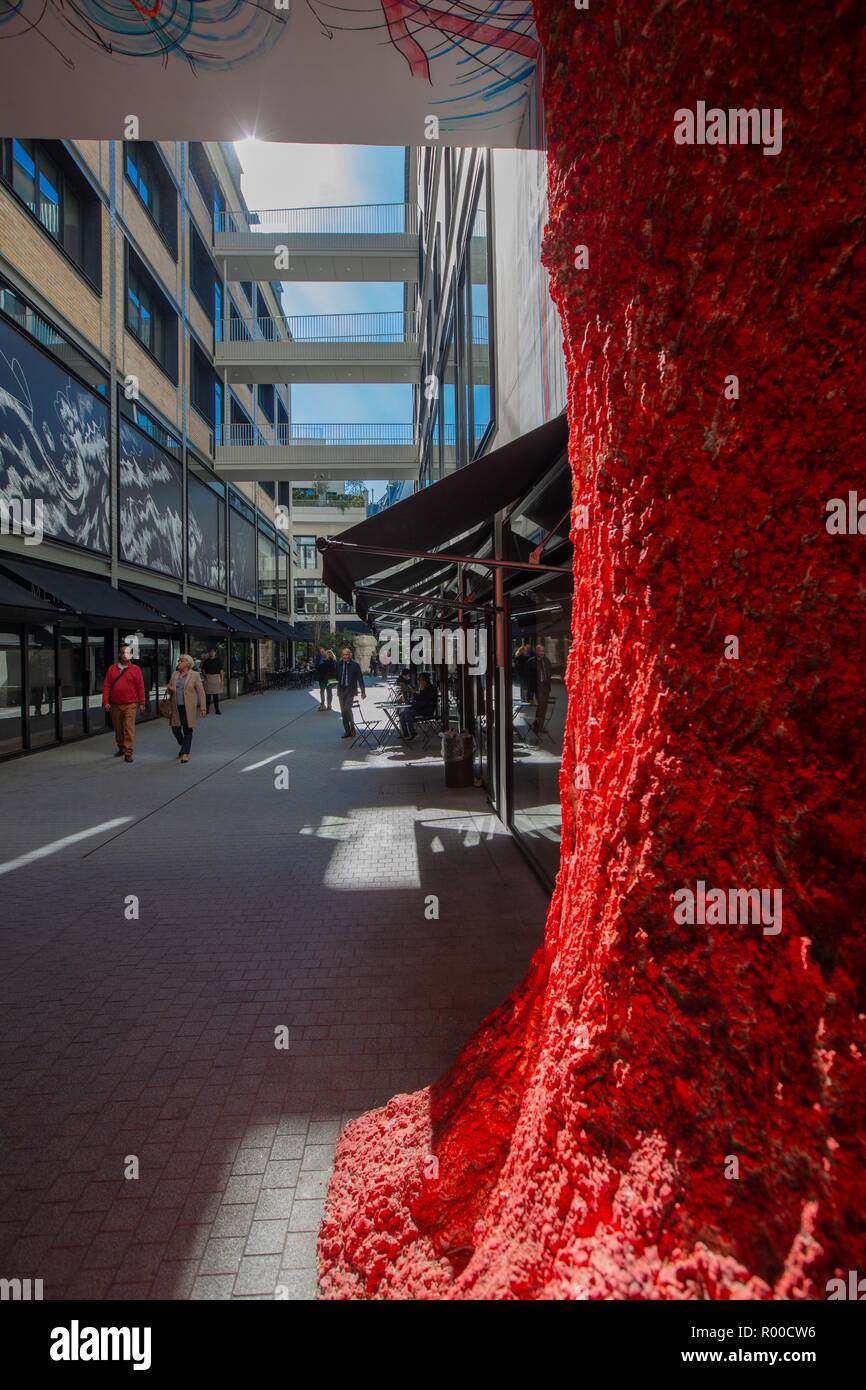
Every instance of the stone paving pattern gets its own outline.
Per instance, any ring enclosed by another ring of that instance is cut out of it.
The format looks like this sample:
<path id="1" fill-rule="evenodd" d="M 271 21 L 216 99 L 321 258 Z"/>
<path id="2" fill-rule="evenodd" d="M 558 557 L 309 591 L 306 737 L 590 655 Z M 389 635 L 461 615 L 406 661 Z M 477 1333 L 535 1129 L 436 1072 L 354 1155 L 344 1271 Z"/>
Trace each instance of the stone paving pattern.
<path id="1" fill-rule="evenodd" d="M 435 1080 L 479 1021 L 519 982 L 541 937 L 547 897 L 479 790 L 446 791 L 439 752 L 351 750 L 340 738 L 340 716 L 317 714 L 317 697 L 308 691 L 245 697 L 197 726 L 191 763 L 180 766 L 171 734 L 163 722 L 139 726 L 134 764 L 113 759 L 113 739 L 103 736 L 0 766 L 3 817 L 0 883 L 0 1277 L 43 1278 L 45 1299 L 308 1299 L 316 1297 L 316 1239 L 335 1143 L 347 1118 Z M 15 867 L 17 858 L 117 819 L 122 823 Z M 439 897 L 439 920 L 424 916 L 429 893 Z M 275 767 L 289 768 L 289 789 L 276 789 Z M 274 1045 L 280 1028 L 288 1028 L 288 1049 Z M 384 689 L 370 681 L 368 708 Z M 138 897 L 138 919 L 126 901 Z"/>

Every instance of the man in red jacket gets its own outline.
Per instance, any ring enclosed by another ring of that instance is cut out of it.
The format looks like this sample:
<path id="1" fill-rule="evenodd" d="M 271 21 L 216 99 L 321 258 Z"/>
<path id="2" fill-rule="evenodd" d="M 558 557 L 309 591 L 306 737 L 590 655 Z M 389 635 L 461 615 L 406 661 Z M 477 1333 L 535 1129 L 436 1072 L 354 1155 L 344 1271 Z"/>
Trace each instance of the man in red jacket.
<path id="1" fill-rule="evenodd" d="M 121 644 L 118 661 L 110 666 L 106 674 L 103 689 L 103 706 L 109 712 L 117 743 L 116 757 L 123 756 L 128 763 L 133 762 L 133 753 L 136 707 L 144 713 L 146 707 L 144 685 L 140 668 L 132 664 L 132 648 L 127 644 Z"/>

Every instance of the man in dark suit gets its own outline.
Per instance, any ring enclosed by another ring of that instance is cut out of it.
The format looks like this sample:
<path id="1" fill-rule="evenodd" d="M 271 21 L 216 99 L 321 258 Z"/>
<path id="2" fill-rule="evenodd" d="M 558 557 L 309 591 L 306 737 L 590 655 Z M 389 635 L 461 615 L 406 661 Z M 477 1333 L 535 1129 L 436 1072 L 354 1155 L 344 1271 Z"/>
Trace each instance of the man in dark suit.
<path id="1" fill-rule="evenodd" d="M 358 662 L 354 660 L 351 648 L 345 646 L 341 651 L 337 667 L 337 690 L 344 727 L 343 739 L 356 735 L 353 711 L 353 705 L 360 692 L 361 698 L 366 698 L 366 693 L 362 671 Z"/>
<path id="2" fill-rule="evenodd" d="M 531 727 L 536 735 L 540 735 L 544 730 L 551 689 L 551 669 L 542 643 L 535 646 L 535 654 L 531 656 L 527 664 L 527 672 L 536 701 L 536 717 Z"/>

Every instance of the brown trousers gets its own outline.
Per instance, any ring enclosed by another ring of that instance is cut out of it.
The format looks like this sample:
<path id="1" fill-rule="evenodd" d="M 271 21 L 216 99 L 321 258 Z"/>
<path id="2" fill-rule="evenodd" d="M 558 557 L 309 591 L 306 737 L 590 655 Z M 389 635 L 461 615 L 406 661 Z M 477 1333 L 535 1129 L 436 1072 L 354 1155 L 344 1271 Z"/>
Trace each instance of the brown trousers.
<path id="1" fill-rule="evenodd" d="M 126 754 L 133 754 L 135 724 L 137 707 L 135 703 L 116 704 L 112 703 L 110 707 L 110 716 L 113 727 L 118 748 Z"/>

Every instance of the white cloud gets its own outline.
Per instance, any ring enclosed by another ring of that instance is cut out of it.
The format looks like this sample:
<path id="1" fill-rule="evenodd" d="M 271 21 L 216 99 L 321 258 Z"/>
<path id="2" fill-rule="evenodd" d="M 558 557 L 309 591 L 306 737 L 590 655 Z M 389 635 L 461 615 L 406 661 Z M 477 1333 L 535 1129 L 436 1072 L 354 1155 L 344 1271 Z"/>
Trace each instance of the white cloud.
<path id="1" fill-rule="evenodd" d="M 256 208 L 270 208 L 339 205 L 365 201 L 364 175 L 359 157 L 362 147 L 337 145 L 275 144 L 252 139 L 238 142 L 235 147 L 243 168 L 242 190 L 249 206 Z"/>

